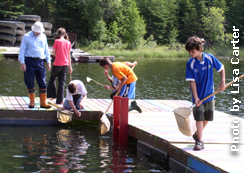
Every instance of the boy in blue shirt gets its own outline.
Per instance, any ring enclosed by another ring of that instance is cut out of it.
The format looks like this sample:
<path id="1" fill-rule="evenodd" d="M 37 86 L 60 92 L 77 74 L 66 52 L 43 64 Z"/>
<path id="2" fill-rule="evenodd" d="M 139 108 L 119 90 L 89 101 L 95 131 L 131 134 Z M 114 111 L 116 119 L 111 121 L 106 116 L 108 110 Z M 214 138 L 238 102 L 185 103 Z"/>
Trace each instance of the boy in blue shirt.
<path id="1" fill-rule="evenodd" d="M 204 149 L 204 144 L 202 140 L 203 130 L 209 121 L 213 121 L 214 107 L 214 95 L 202 103 L 201 100 L 214 92 L 213 69 L 214 68 L 220 73 L 221 79 L 220 83 L 217 90 L 224 91 L 225 89 L 225 72 L 224 65 L 217 60 L 212 54 L 202 52 L 202 40 L 198 37 L 194 36 L 189 38 L 186 43 L 185 48 L 189 53 L 191 57 L 188 61 L 186 67 L 186 81 L 189 81 L 191 90 L 192 98 L 192 102 L 196 104 L 196 107 L 193 108 L 193 113 L 195 121 L 196 119 L 196 124 L 197 130 L 193 136 L 195 143 L 194 150 L 199 150 Z"/>

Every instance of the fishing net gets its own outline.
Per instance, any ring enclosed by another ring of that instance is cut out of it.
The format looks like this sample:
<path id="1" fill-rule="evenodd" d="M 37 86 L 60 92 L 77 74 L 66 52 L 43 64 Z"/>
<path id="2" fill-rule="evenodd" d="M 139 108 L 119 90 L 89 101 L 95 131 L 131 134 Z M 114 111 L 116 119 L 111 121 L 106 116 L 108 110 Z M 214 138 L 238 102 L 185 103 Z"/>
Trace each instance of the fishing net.
<path id="1" fill-rule="evenodd" d="M 190 108 L 182 107 L 174 110 L 174 114 L 176 119 L 179 131 L 183 134 L 187 136 L 191 136 L 195 133 L 196 129 L 196 124 L 192 113 Z"/>
<path id="2" fill-rule="evenodd" d="M 65 110 L 60 110 L 58 111 L 57 112 L 57 118 L 59 122 L 63 123 L 67 123 L 71 121 L 72 121 L 73 112 L 72 112 Z"/>

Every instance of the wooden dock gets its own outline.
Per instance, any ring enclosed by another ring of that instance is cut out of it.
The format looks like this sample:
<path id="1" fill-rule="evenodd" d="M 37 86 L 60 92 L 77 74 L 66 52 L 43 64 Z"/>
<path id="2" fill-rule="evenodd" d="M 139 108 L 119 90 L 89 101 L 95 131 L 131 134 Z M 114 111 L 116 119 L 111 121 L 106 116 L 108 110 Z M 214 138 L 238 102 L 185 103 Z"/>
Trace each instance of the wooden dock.
<path id="1" fill-rule="evenodd" d="M 228 172 L 239 173 L 244 172 L 244 140 L 243 136 L 244 128 L 244 120 L 222 112 L 215 111 L 214 120 L 207 125 L 204 131 L 204 135 L 203 139 L 205 143 L 205 149 L 198 151 L 193 151 L 194 141 L 191 137 L 184 136 L 178 129 L 173 110 L 179 107 L 187 107 L 191 105 L 190 101 L 182 100 L 144 100 L 136 100 L 138 105 L 142 108 L 143 113 L 139 113 L 135 111 L 129 112 L 129 135 L 137 139 L 138 139 L 137 145 L 139 150 L 155 158 L 168 164 L 172 171 L 177 172 L 201 172 L 212 173 Z M 57 108 L 48 109 L 40 108 L 39 97 L 36 98 L 36 108 L 28 109 L 29 97 L 0 96 L 0 124 L 17 125 L 21 124 L 38 125 L 60 124 L 56 118 Z M 85 107 L 86 111 L 82 111 L 81 119 L 74 115 L 72 119 L 99 120 L 111 102 L 111 99 L 95 99 L 91 98 L 88 99 Z M 234 152 L 230 149 L 234 144 L 239 151 Z M 239 143 L 233 143 L 233 137 L 239 137 L 239 139 L 234 141 Z M 113 108 L 111 107 L 108 112 L 113 113 Z"/>

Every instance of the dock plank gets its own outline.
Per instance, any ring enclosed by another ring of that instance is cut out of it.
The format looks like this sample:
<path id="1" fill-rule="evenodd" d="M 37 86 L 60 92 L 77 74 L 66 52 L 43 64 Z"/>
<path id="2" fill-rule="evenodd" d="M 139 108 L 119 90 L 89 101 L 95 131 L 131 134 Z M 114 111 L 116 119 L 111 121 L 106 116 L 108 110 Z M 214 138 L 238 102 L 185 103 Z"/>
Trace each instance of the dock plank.
<path id="1" fill-rule="evenodd" d="M 203 140 L 205 144 L 205 149 L 200 151 L 194 151 L 193 148 L 195 142 L 192 137 L 184 136 L 178 129 L 177 123 L 173 111 L 174 109 L 180 107 L 188 107 L 192 105 L 191 101 L 183 100 L 141 100 L 137 99 L 137 104 L 142 108 L 143 112 L 141 113 L 134 111 L 129 112 L 129 135 L 157 149 L 167 153 L 167 156 L 188 167 L 199 172 L 204 172 L 206 167 L 212 170 L 220 170 L 220 172 L 242 172 L 244 169 L 243 159 L 244 161 L 244 138 L 240 138 L 239 141 L 238 146 L 240 150 L 239 155 L 233 155 L 230 150 L 232 144 L 233 136 L 232 128 L 234 116 L 221 112 L 215 110 L 214 121 L 209 123 L 204 130 L 203 136 Z M 56 120 L 56 114 L 55 109 L 50 109 L 40 108 L 40 101 L 39 97 L 35 97 L 36 105 L 33 109 L 28 108 L 29 101 L 29 97 L 0 96 L 0 104 L 1 118 L 8 118 L 9 115 L 18 114 L 12 117 L 18 119 L 19 112 L 23 112 L 20 116 L 25 118 L 25 114 L 28 114 L 32 112 L 31 117 L 32 118 L 38 114 L 44 120 L 50 118 L 50 115 L 52 116 L 53 120 Z M 93 119 L 94 112 L 100 115 L 95 115 L 98 119 L 104 111 L 105 112 L 112 100 L 108 99 L 102 99 L 88 98 L 86 104 L 86 111 L 82 112 L 83 117 L 89 117 L 89 119 Z M 244 126 L 239 126 L 240 135 L 244 130 Z M 244 124 L 244 120 L 239 117 L 239 124 Z M 113 104 L 108 112 L 113 114 Z M 20 107 L 24 111 L 18 111 Z M 54 114 L 52 114 L 45 115 L 51 112 Z M 3 113 L 8 115 L 4 117 Z M 194 164 L 189 164 L 190 162 L 194 162 Z M 205 166 L 196 166 L 200 164 Z M 129 102 L 133 101 L 132 98 Z"/>
<path id="2" fill-rule="evenodd" d="M 167 111 L 172 111 L 173 110 L 172 107 L 170 107 L 155 100 L 143 100 L 158 107 Z"/>
<path id="3" fill-rule="evenodd" d="M 14 96 L 9 96 L 9 99 L 11 103 L 15 109 L 16 110 L 23 110 L 21 106 L 18 102 Z"/>
<path id="4" fill-rule="evenodd" d="M 8 110 L 15 110 L 15 109 L 10 100 L 8 96 L 2 96 L 2 98 Z"/>
<path id="5" fill-rule="evenodd" d="M 88 104 L 90 108 L 92 108 L 93 111 L 100 111 L 99 107 L 98 107 L 89 99 L 87 99 L 87 104 Z"/>
<path id="6" fill-rule="evenodd" d="M 113 102 L 112 105 L 110 106 L 110 103 L 112 102 L 112 100 L 109 100 L 109 102 L 107 100 L 104 100 L 104 99 L 97 99 L 97 100 L 106 106 L 104 107 L 105 109 L 104 109 L 104 113 L 108 109 L 108 113 L 113 113 Z M 108 107 L 110 108 L 108 109 Z M 109 106 L 110 106 L 110 107 Z"/>
<path id="7" fill-rule="evenodd" d="M 244 150 L 244 139 L 240 139 L 238 146 L 240 147 L 239 155 L 231 154 L 230 148 L 232 144 L 231 143 L 233 136 L 231 129 L 231 124 L 232 126 L 234 116 L 229 115 L 215 110 L 215 117 L 214 121 L 209 123 L 204 130 L 203 138 L 205 145 L 205 149 L 200 151 L 194 151 L 193 149 L 195 141 L 190 137 L 183 135 L 178 129 L 177 123 L 174 116 L 173 112 L 158 113 L 154 113 L 150 114 L 147 112 L 139 114 L 137 113 L 129 113 L 129 125 L 142 131 L 138 136 L 143 136 L 147 134 L 152 135 L 154 139 L 159 138 L 168 141 L 179 150 L 180 149 L 189 154 L 190 154 L 193 159 L 198 160 L 198 159 L 209 166 L 218 167 L 228 172 L 233 172 L 237 171 L 242 172 L 244 169 L 244 164 L 239 160 L 244 160 L 244 154 L 242 154 Z M 172 155 L 171 156 L 169 152 L 169 156 L 177 160 L 181 160 L 180 155 Z M 157 142 L 152 142 L 153 147 L 159 148 L 163 151 L 165 150 L 155 143 Z M 204 172 L 196 167 L 192 166 L 192 168 L 200 172 Z M 244 120 L 240 117 L 239 122 L 240 124 L 244 124 Z M 244 131 L 244 126 L 239 128 L 240 132 Z"/>
<path id="8" fill-rule="evenodd" d="M 0 98 L 0 109 L 7 110 L 7 108 L 1 96 Z"/>
<path id="9" fill-rule="evenodd" d="M 19 103 L 23 110 L 31 110 L 28 106 L 28 105 L 25 100 L 21 97 L 16 97 L 16 99 Z"/>
<path id="10" fill-rule="evenodd" d="M 148 111 L 149 113 L 151 109 L 153 112 L 164 112 L 167 110 L 158 107 L 152 104 L 150 104 L 150 103 L 143 100 L 136 100 L 137 103 L 138 101 L 138 106 L 142 106 L 141 105 L 147 109 L 148 109 Z"/>
<path id="11" fill-rule="evenodd" d="M 106 106 L 107 104 L 107 102 L 102 102 L 97 99 L 90 99 L 95 105 L 96 103 L 97 108 L 98 106 L 100 110 L 104 110 L 105 111 L 106 110 L 108 106 Z"/>

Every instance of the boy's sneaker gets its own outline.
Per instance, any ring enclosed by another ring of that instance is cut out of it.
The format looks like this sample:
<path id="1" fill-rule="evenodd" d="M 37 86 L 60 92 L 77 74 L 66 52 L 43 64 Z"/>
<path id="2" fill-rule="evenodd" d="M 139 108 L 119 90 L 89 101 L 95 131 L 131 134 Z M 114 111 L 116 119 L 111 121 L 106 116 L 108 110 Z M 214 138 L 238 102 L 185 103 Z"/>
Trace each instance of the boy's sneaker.
<path id="1" fill-rule="evenodd" d="M 204 145 L 205 144 L 201 141 L 197 140 L 193 149 L 196 150 L 200 150 L 205 148 Z"/>
<path id="2" fill-rule="evenodd" d="M 194 137 L 192 138 L 196 141 L 198 141 L 197 133 L 195 132 L 192 137 Z"/>

